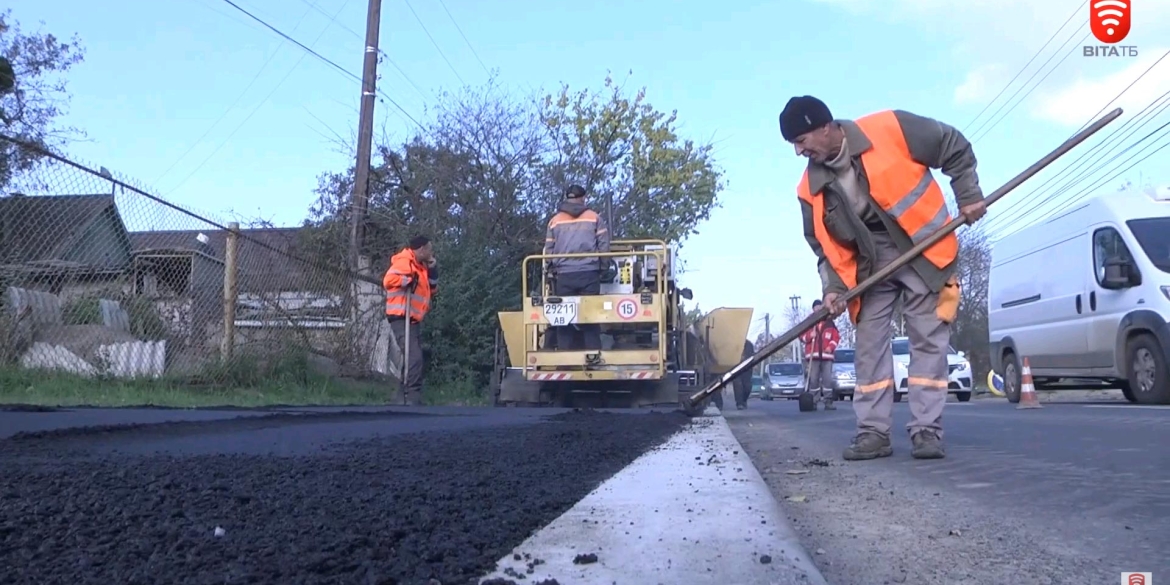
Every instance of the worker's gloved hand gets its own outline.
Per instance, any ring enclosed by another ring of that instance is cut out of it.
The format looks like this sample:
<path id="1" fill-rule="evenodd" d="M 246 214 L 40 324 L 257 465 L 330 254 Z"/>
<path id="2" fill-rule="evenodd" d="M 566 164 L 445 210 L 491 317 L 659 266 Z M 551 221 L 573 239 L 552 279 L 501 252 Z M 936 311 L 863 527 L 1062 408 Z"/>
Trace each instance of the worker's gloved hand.
<path id="1" fill-rule="evenodd" d="M 960 213 L 964 216 L 968 225 L 972 225 L 981 219 L 986 213 L 986 203 L 981 200 L 981 201 L 965 206 L 960 209 Z"/>
<path id="2" fill-rule="evenodd" d="M 961 299 L 961 287 L 956 277 L 952 275 L 949 279 L 940 293 L 936 311 L 936 316 L 945 323 L 953 323 L 956 318 Z"/>
<path id="3" fill-rule="evenodd" d="M 837 293 L 830 292 L 825 294 L 823 298 L 823 304 L 829 312 L 832 317 L 835 318 L 844 312 L 847 304 L 839 301 L 840 295 Z"/>

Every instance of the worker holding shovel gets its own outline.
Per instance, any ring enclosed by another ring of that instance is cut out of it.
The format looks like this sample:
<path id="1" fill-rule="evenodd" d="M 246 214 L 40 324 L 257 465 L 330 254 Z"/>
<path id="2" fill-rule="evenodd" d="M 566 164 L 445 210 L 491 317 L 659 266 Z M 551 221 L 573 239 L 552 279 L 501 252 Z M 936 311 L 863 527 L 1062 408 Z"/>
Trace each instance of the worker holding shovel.
<path id="1" fill-rule="evenodd" d="M 432 244 L 426 236 L 417 236 L 410 241 L 408 246 L 391 258 L 390 266 L 384 276 L 383 285 L 386 292 L 386 316 L 398 346 L 402 352 L 401 370 L 399 377 L 404 405 L 417 405 L 421 400 L 424 361 L 421 347 L 419 327 L 430 307 L 433 290 L 431 279 L 435 262 Z"/>
<path id="2" fill-rule="evenodd" d="M 933 459 L 944 457 L 941 420 L 947 394 L 950 327 L 958 308 L 960 291 L 955 276 L 959 244 L 953 231 L 926 249 L 922 255 L 843 307 L 839 297 L 938 231 L 951 220 L 944 194 L 929 169 L 938 168 L 949 177 L 962 215 L 972 224 L 987 212 L 971 145 L 958 130 L 941 122 L 900 110 L 879 112 L 854 120 L 835 120 L 826 105 L 812 95 L 791 98 L 778 118 L 782 135 L 809 163 L 798 185 L 806 239 L 817 257 L 825 304 L 833 318 L 847 310 L 856 326 L 855 359 L 857 382 L 853 403 L 858 425 L 857 434 L 842 456 L 847 460 L 864 460 L 890 456 L 893 399 L 892 316 L 895 303 L 900 296 L 911 343 L 908 383 L 911 420 L 908 426 L 914 458 Z"/>

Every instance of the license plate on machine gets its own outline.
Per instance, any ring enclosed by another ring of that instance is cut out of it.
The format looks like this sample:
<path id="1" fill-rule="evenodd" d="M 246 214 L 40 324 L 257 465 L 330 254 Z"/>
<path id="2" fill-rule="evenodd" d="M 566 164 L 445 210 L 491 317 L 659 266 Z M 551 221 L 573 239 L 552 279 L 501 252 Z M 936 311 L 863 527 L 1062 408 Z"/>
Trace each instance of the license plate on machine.
<path id="1" fill-rule="evenodd" d="M 562 298 L 560 303 L 544 303 L 543 308 L 544 316 L 551 326 L 564 326 L 576 323 L 578 312 L 578 298 Z"/>

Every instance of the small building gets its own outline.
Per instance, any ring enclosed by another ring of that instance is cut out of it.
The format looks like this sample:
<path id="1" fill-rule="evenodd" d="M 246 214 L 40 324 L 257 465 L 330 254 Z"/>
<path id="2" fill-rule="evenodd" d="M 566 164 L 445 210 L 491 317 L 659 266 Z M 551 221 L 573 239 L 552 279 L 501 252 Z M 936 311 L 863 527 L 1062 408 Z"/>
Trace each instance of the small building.
<path id="1" fill-rule="evenodd" d="M 131 264 L 132 248 L 129 233 L 117 209 L 113 195 L 30 196 L 18 194 L 0 198 L 0 285 L 40 290 L 59 295 L 64 300 L 78 297 L 124 292 L 124 279 Z"/>
<path id="2" fill-rule="evenodd" d="M 238 242 L 236 336 L 240 343 L 289 339 L 291 331 L 309 339 L 314 346 L 330 346 L 333 333 L 341 334 L 348 321 L 343 293 L 349 284 L 345 276 L 318 269 L 301 259 L 313 261 L 314 256 L 306 247 L 304 228 L 241 228 Z M 163 262 L 157 255 L 185 253 L 193 257 L 213 259 L 221 266 L 225 255 L 228 233 L 224 230 L 140 231 L 132 234 L 136 258 L 151 251 L 153 263 Z M 222 315 L 223 273 L 221 268 L 217 279 L 209 276 L 206 281 L 196 277 L 209 290 L 214 290 Z"/>
<path id="3" fill-rule="evenodd" d="M 223 309 L 224 261 L 203 241 L 208 237 L 200 233 L 193 233 L 189 242 L 176 238 L 154 237 L 154 234 L 175 232 L 136 232 L 131 234 L 133 248 L 133 278 L 131 285 L 133 295 L 150 299 L 172 336 L 179 338 L 185 347 L 209 349 L 218 345 L 223 329 Z"/>

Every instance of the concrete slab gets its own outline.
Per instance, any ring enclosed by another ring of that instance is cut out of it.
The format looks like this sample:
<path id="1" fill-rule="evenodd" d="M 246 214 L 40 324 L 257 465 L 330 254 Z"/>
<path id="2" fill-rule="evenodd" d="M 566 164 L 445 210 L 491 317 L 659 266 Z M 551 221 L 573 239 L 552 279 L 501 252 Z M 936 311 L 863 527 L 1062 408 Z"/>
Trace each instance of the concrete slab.
<path id="1" fill-rule="evenodd" d="M 797 539 L 780 506 L 718 411 L 714 407 L 660 447 L 647 453 L 607 481 L 556 520 L 527 539 L 510 554 L 500 560 L 495 571 L 483 578 L 517 579 L 519 573 L 527 583 L 539 583 L 543 578 L 584 585 L 645 585 L 686 583 L 690 585 L 782 585 L 787 584 L 818 585 L 826 583 Z M 574 562 L 578 555 L 596 555 L 595 562 Z"/>

